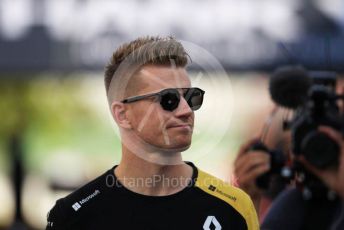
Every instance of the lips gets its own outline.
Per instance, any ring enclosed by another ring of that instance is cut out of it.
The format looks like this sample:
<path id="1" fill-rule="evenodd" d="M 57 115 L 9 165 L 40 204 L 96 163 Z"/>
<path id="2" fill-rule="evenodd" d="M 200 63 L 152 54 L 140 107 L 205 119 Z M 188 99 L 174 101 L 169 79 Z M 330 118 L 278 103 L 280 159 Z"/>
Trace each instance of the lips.
<path id="1" fill-rule="evenodd" d="M 185 128 L 192 129 L 192 125 L 187 123 L 183 123 L 179 124 L 172 124 L 167 126 L 166 128 Z"/>

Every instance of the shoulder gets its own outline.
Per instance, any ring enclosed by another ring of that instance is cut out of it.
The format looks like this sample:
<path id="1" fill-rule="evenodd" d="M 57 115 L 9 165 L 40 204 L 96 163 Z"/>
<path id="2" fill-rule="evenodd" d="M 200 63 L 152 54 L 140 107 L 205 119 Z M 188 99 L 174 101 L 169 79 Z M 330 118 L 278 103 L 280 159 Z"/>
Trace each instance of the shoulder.
<path id="1" fill-rule="evenodd" d="M 302 194 L 297 188 L 291 188 L 293 189 L 288 189 L 282 192 L 273 202 L 262 224 L 262 229 L 272 229 L 276 228 L 281 229 L 298 229 L 302 228 L 301 224 L 302 225 L 304 221 L 305 215 L 305 203 L 302 198 Z M 286 217 L 285 213 L 290 213 Z"/>
<path id="2" fill-rule="evenodd" d="M 47 218 L 47 230 L 51 230 L 66 229 L 74 223 L 81 218 L 85 218 L 91 210 L 100 205 L 102 199 L 110 189 L 111 185 L 109 187 L 107 183 L 113 183 L 114 178 L 109 178 L 111 174 L 109 169 L 107 172 L 85 185 L 63 198 L 57 200 L 53 208 L 49 212 Z"/>
<path id="3" fill-rule="evenodd" d="M 232 206 L 241 216 L 243 216 L 248 226 L 248 229 L 259 229 L 259 225 L 257 216 L 256 211 L 252 202 L 251 198 L 245 192 L 240 189 L 229 184 L 220 179 L 213 176 L 203 171 L 198 169 L 198 176 L 196 181 L 195 186 L 199 188 L 211 196 L 215 197 L 219 199 L 228 205 Z"/>

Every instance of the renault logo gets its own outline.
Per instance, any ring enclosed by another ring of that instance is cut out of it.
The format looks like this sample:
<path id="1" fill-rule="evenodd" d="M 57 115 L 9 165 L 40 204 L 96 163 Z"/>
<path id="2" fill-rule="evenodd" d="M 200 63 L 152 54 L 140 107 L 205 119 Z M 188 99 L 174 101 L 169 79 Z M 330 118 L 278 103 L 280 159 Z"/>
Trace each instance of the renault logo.
<path id="1" fill-rule="evenodd" d="M 214 217 L 216 216 L 208 216 L 203 226 L 203 229 L 206 230 L 221 230 L 222 228 L 220 224 L 216 218 Z"/>

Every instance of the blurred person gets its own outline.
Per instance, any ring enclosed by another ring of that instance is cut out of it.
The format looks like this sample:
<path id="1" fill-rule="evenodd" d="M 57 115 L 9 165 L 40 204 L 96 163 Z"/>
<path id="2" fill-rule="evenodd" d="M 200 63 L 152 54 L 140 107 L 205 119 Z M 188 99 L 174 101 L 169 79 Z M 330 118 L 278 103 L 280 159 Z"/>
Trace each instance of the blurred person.
<path id="1" fill-rule="evenodd" d="M 263 190 L 257 187 L 256 182 L 257 178 L 270 170 L 270 156 L 262 151 L 250 151 L 250 147 L 260 139 L 254 138 L 241 146 L 241 147 L 234 162 L 234 172 L 236 181 L 236 185 L 249 194 L 253 202 L 259 217 L 262 218 L 263 212 L 266 210 L 261 210 L 261 204 L 264 192 Z"/>
<path id="2" fill-rule="evenodd" d="M 280 126 L 280 123 L 272 122 L 272 120 L 278 120 L 283 119 L 285 113 L 278 113 L 278 109 L 274 108 L 266 120 L 259 137 L 253 138 L 243 143 L 240 148 L 233 163 L 234 185 L 242 189 L 250 195 L 258 214 L 260 221 L 262 221 L 272 202 L 279 193 L 285 189 L 286 185 L 285 181 L 281 181 L 277 176 L 271 176 L 268 188 L 264 189 L 258 187 L 256 182 L 258 177 L 266 173 L 270 170 L 270 154 L 261 150 L 253 150 L 252 148 L 255 144 L 260 143 L 264 144 L 264 146 L 270 150 L 278 150 L 285 155 L 285 158 L 288 158 L 287 154 L 289 151 L 290 136 L 288 132 L 283 131 Z M 249 133 L 256 132 L 256 130 L 261 128 L 261 124 L 258 122 L 254 122 L 253 126 L 250 125 Z M 255 114 L 256 119 L 260 120 L 262 118 L 267 116 L 265 112 L 262 114 Z"/>
<path id="3" fill-rule="evenodd" d="M 251 149 L 254 144 L 259 142 L 261 140 L 258 138 L 253 138 L 242 145 L 234 161 L 234 165 L 235 185 L 245 191 L 251 198 L 257 211 L 260 222 L 263 220 L 273 201 L 278 195 L 281 192 L 287 187 L 286 181 L 282 181 L 276 176 L 272 175 L 270 178 L 270 182 L 268 188 L 264 189 L 258 187 L 256 182 L 258 177 L 268 172 L 271 168 L 270 162 L 271 160 L 270 154 L 265 153 L 261 150 L 253 150 Z M 279 139 L 273 146 L 277 146 L 273 149 L 280 149 L 285 153 L 288 146 L 285 142 L 286 140 L 285 136 L 276 135 L 272 138 L 276 140 Z M 280 136 L 277 138 L 275 137 Z"/>
<path id="4" fill-rule="evenodd" d="M 329 169 L 323 170 L 317 168 L 311 164 L 303 157 L 298 157 L 293 160 L 303 164 L 314 176 L 318 178 L 331 190 L 335 191 L 340 198 L 338 199 L 330 200 L 323 198 L 318 198 L 311 200 L 307 200 L 304 196 L 303 189 L 292 184 L 284 187 L 279 187 L 273 196 L 269 195 L 270 186 L 268 190 L 258 188 L 256 182 L 257 178 L 270 170 L 270 156 L 262 151 L 250 150 L 251 146 L 260 139 L 255 138 L 242 145 L 234 164 L 237 185 L 251 196 L 259 217 L 262 224 L 261 229 L 301 229 L 344 229 L 344 170 L 344 143 L 341 134 L 330 128 L 326 127 L 322 127 L 319 129 L 338 142 L 341 148 L 341 154 L 339 160 L 339 165 L 337 169 L 334 167 Z M 274 182 L 273 180 L 270 187 Z"/>
<path id="5" fill-rule="evenodd" d="M 335 230 L 340 229 L 344 229 L 344 210 L 343 201 L 344 181 L 343 173 L 344 163 L 343 134 L 338 130 L 342 130 L 342 123 L 335 129 L 324 126 L 329 124 L 320 122 L 318 128 L 313 131 L 328 141 L 324 142 L 318 139 L 312 139 L 317 141 L 312 143 L 311 148 L 314 154 L 310 151 L 300 154 L 292 153 L 293 159 L 295 184 L 295 188 L 291 188 L 284 191 L 275 199 L 261 226 L 262 229 L 299 229 L 306 230 L 310 229 L 315 230 L 330 229 Z M 341 80 L 336 86 L 334 75 L 327 74 L 314 76 L 316 80 L 313 86 L 309 89 L 309 94 L 313 94 L 317 89 L 324 89 L 320 87 L 326 86 L 328 91 L 323 90 L 320 92 L 329 92 L 333 93 L 339 91 L 337 97 L 342 99 L 343 91 L 341 87 Z M 337 101 L 336 110 L 332 114 L 337 117 L 340 123 L 343 118 L 343 105 L 342 101 Z M 318 101 L 311 99 L 306 103 L 309 105 L 319 105 Z M 294 138 L 294 150 L 297 151 L 297 143 Z M 333 156 L 331 163 L 324 158 Z M 331 103 L 331 96 L 327 102 Z M 329 107 L 325 110 L 330 112 Z M 306 109 L 303 114 L 307 113 Z M 317 163 L 314 159 L 318 159 Z M 335 146 L 335 149 L 330 147 Z M 280 101 L 275 98 L 277 102 Z M 319 119 L 320 116 L 315 118 Z"/>
<path id="6" fill-rule="evenodd" d="M 194 111 L 200 108 L 202 104 L 204 91 L 198 88 L 192 87 L 186 69 L 188 55 L 180 42 L 170 37 L 144 37 L 122 45 L 114 52 L 105 72 L 105 82 L 111 113 L 119 129 L 122 143 L 122 158 L 119 164 L 108 170 L 102 175 L 64 198 L 58 200 L 48 215 L 47 229 L 203 229 L 259 229 L 258 219 L 252 201 L 246 193 L 200 170 L 192 162 L 183 162 L 181 153 L 190 147 L 194 123 Z"/>
<path id="7" fill-rule="evenodd" d="M 238 186 L 248 193 L 252 198 L 262 223 L 261 229 L 344 229 L 343 186 L 344 188 L 343 171 L 343 140 L 341 134 L 328 127 L 321 127 L 320 130 L 337 142 L 341 153 L 338 159 L 338 166 L 332 165 L 324 169 L 319 169 L 306 160 L 303 155 L 299 156 L 292 154 L 290 156 L 293 162 L 294 180 L 292 184 L 274 199 L 271 199 L 266 202 L 266 191 L 258 188 L 256 184 L 258 178 L 270 170 L 271 166 L 271 160 L 268 154 L 262 151 L 252 150 L 252 146 L 260 140 L 258 138 L 247 142 L 241 148 L 234 164 L 234 171 L 237 177 L 237 182 Z M 291 135 L 287 133 L 286 142 L 290 144 L 291 140 Z M 343 113 L 342 103 L 340 100 L 339 107 Z M 288 148 L 283 151 L 286 153 L 290 152 Z M 266 211 L 269 211 L 265 217 Z"/>
<path id="8" fill-rule="evenodd" d="M 335 192 L 339 198 L 334 200 L 322 199 L 317 199 L 313 201 L 306 200 L 300 190 L 295 188 L 284 191 L 275 201 L 272 206 L 262 224 L 262 229 L 326 229 L 337 230 L 344 229 L 344 147 L 344 143 L 342 135 L 330 127 L 320 126 L 319 130 L 330 137 L 337 142 L 340 148 L 340 154 L 338 160 L 338 167 L 332 167 L 324 169 L 317 168 L 307 161 L 303 156 L 297 157 L 297 161 L 301 163 L 314 175 L 318 178 L 330 189 Z"/>

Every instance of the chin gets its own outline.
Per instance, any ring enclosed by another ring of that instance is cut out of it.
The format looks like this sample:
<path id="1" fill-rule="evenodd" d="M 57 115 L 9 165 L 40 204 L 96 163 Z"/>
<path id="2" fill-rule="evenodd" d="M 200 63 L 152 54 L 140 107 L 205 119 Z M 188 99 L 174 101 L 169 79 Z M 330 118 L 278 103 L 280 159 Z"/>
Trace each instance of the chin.
<path id="1" fill-rule="evenodd" d="M 178 152 L 181 152 L 185 151 L 190 148 L 190 145 L 186 145 L 188 146 L 184 146 L 178 149 Z"/>
<path id="2" fill-rule="evenodd" d="M 191 140 L 190 142 L 176 143 L 172 145 L 165 147 L 172 152 L 173 151 L 177 152 L 181 152 L 186 150 L 190 148 L 191 144 Z"/>
<path id="3" fill-rule="evenodd" d="M 186 135 L 188 136 L 182 135 L 184 136 L 179 136 L 172 139 L 170 139 L 168 144 L 163 140 L 159 140 L 158 142 L 150 141 L 147 140 L 146 143 L 147 143 L 156 151 L 175 152 L 181 152 L 186 150 L 189 149 L 189 148 L 191 144 L 191 135 Z"/>

